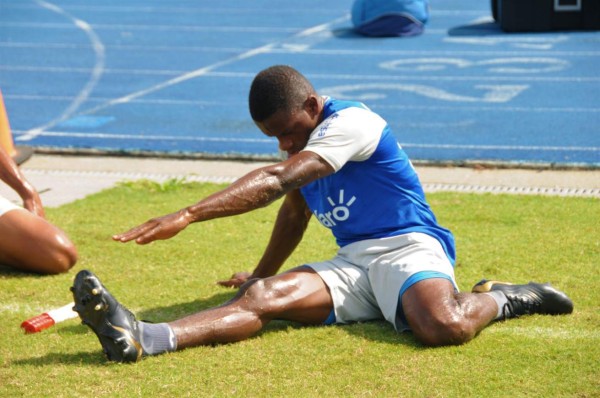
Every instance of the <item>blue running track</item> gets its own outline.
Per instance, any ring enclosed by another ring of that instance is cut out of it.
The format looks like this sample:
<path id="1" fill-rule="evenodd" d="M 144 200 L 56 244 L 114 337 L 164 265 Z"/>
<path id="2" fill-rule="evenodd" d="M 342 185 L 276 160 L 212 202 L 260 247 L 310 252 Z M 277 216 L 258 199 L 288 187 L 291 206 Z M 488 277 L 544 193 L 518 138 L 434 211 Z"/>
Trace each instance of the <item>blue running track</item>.
<path id="1" fill-rule="evenodd" d="M 562 167 L 600 167 L 600 32 L 562 32 L 535 34 L 505 34 L 493 22 L 487 0 L 432 0 L 431 19 L 423 35 L 413 38 L 363 38 L 351 32 L 349 12 L 352 2 L 259 0 L 251 2 L 235 0 L 225 2 L 146 0 L 117 1 L 113 0 L 0 0 L 0 85 L 16 143 L 46 150 L 118 152 L 218 157 L 271 158 L 277 155 L 276 142 L 263 136 L 252 122 L 247 111 L 247 92 L 254 74 L 271 64 L 291 64 L 310 78 L 321 94 L 362 101 L 386 118 L 409 155 L 416 161 L 436 163 L 485 163 L 515 165 L 552 165 Z"/>

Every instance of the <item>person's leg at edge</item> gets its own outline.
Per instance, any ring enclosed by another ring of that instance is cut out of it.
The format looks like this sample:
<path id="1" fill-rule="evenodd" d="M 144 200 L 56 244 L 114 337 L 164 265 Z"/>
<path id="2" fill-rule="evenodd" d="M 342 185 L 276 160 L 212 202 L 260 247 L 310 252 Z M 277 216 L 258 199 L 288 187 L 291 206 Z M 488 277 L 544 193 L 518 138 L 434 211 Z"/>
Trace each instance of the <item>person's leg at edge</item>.
<path id="1" fill-rule="evenodd" d="M 487 294 L 457 293 L 453 285 L 449 280 L 441 278 L 434 278 L 419 281 L 406 290 L 402 297 L 402 308 L 406 319 L 415 337 L 424 344 L 430 346 L 455 345 L 464 343 L 470 340 L 497 317 L 498 311 L 498 305 L 493 297 Z"/>
<path id="2" fill-rule="evenodd" d="M 273 319 L 288 320 L 310 325 L 322 324 L 329 316 L 334 306 L 328 287 L 315 271 L 307 267 L 300 267 L 269 278 L 251 280 L 244 284 L 234 298 L 221 306 L 203 311 L 169 323 L 176 337 L 178 349 L 205 344 L 235 342 L 249 338 L 258 332 Z"/>
<path id="3" fill-rule="evenodd" d="M 54 274 L 68 271 L 77 262 L 77 252 L 75 247 L 63 231 L 41 218 L 23 209 L 13 209 L 0 216 L 0 240 L 0 264 L 9 266 L 23 271 L 47 274 Z"/>

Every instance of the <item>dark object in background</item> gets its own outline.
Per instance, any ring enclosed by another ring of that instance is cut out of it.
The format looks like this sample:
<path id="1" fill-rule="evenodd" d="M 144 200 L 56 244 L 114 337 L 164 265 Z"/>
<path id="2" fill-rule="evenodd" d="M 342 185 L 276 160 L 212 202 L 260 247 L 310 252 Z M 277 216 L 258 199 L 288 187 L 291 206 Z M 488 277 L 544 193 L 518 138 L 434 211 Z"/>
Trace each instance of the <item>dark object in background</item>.
<path id="1" fill-rule="evenodd" d="M 492 14 L 494 18 L 500 25 L 501 29 L 507 32 L 538 32 L 562 30 L 600 30 L 600 0 L 491 0 Z"/>

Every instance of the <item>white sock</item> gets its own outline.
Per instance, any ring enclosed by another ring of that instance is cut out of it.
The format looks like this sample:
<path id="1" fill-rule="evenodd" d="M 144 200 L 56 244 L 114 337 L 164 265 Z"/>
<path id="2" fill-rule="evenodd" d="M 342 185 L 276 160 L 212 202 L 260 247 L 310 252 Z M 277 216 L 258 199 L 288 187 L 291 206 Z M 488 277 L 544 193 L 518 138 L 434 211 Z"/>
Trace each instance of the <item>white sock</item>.
<path id="1" fill-rule="evenodd" d="M 139 321 L 138 326 L 140 330 L 140 344 L 142 345 L 143 353 L 146 355 L 155 355 L 176 350 L 177 346 L 176 336 L 170 326 L 166 323 L 161 323 L 155 324 Z"/>
<path id="2" fill-rule="evenodd" d="M 509 302 L 506 296 L 503 292 L 496 290 L 492 291 L 483 293 L 488 295 L 493 298 L 496 303 L 498 307 L 498 311 L 495 320 L 502 319 L 504 318 L 503 310 L 505 305 Z"/>

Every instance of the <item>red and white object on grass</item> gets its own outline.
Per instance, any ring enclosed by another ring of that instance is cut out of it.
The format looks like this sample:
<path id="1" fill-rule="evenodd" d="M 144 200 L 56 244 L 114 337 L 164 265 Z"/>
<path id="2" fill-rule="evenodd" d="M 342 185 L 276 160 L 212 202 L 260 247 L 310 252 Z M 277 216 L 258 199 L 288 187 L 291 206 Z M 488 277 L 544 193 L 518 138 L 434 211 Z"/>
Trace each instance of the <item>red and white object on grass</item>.
<path id="1" fill-rule="evenodd" d="M 61 307 L 48 311 L 22 322 L 21 327 L 24 329 L 25 333 L 37 333 L 50 327 L 57 323 L 63 322 L 63 321 L 74 318 L 78 316 L 77 312 L 73 311 L 74 302 Z"/>

